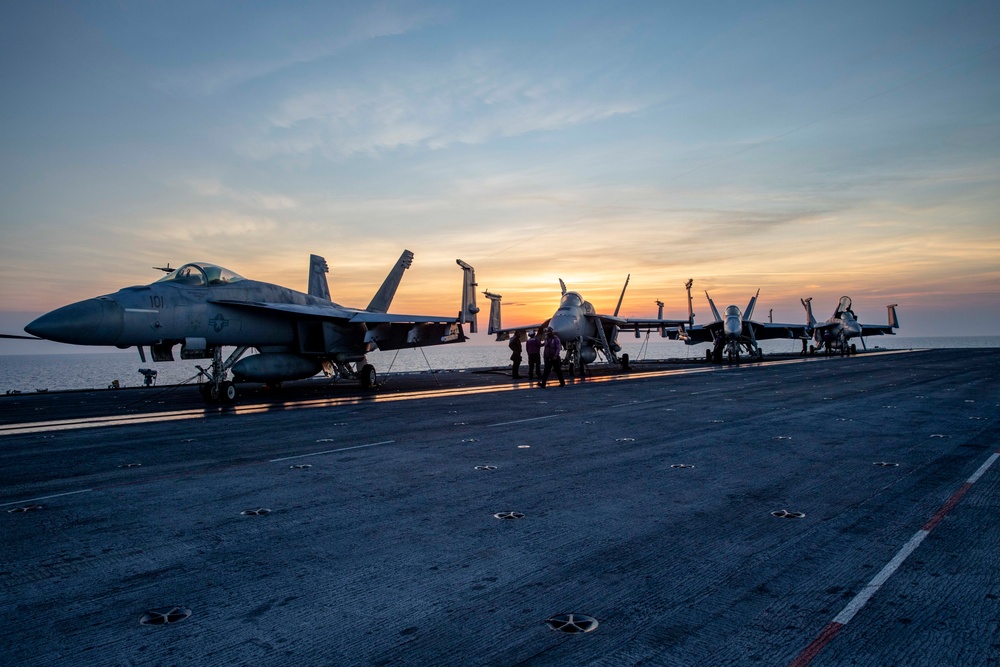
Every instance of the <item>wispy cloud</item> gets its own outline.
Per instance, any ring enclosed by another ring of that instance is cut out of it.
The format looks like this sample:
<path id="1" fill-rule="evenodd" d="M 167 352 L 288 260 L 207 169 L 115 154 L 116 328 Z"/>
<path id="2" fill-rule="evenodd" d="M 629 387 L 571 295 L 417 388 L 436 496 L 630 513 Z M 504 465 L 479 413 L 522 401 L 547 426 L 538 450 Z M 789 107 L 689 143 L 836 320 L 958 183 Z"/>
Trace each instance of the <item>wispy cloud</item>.
<path id="1" fill-rule="evenodd" d="M 275 74 L 292 67 L 324 59 L 371 40 L 402 35 L 418 30 L 439 18 L 429 10 L 402 6 L 398 3 L 383 1 L 366 6 L 359 15 L 351 15 L 347 12 L 334 12 L 335 16 L 316 21 L 319 25 L 307 25 L 304 34 L 292 35 L 282 42 L 255 45 L 272 51 L 261 56 L 262 50 L 253 49 L 253 40 L 249 39 L 250 53 L 241 47 L 234 56 L 216 59 L 203 65 L 168 70 L 152 83 L 155 87 L 170 93 L 197 96 L 207 96 L 226 91 L 248 82 Z M 267 15 L 260 17 L 259 31 L 272 32 L 275 27 L 267 24 Z"/>
<path id="2" fill-rule="evenodd" d="M 356 81 L 311 82 L 305 91 L 286 97 L 268 116 L 269 123 L 243 149 L 255 158 L 264 159 L 282 155 L 316 153 L 330 158 L 414 147 L 438 149 L 457 144 L 481 144 L 496 138 L 513 137 L 533 132 L 554 131 L 634 113 L 648 106 L 648 102 L 634 95 L 619 91 L 609 84 L 584 83 L 587 74 L 580 72 L 577 76 L 520 70 L 494 55 L 483 53 L 457 59 L 447 65 L 405 65 L 373 75 L 378 84 Z"/>

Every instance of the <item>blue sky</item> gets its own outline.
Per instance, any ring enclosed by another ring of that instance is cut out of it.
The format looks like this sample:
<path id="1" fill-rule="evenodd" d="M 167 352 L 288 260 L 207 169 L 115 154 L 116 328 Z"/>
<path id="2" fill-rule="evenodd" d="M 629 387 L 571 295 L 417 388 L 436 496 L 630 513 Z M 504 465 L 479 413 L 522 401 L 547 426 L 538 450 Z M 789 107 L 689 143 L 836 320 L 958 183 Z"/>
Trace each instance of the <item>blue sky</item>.
<path id="1" fill-rule="evenodd" d="M 327 256 L 334 299 L 346 305 L 365 305 L 400 250 L 410 248 L 417 258 L 397 295 L 394 311 L 436 314 L 458 310 L 460 258 L 476 266 L 481 286 L 505 294 L 507 322 L 536 321 L 555 309 L 560 277 L 605 311 L 612 310 L 626 273 L 633 275 L 622 312 L 652 316 L 656 297 L 667 301 L 668 315 L 683 315 L 682 284 L 689 278 L 719 301 L 743 304 L 761 287 L 760 308 L 774 308 L 775 320 L 800 321 L 799 297 L 813 296 L 817 315 L 832 311 L 840 294 L 850 294 L 863 321 L 883 322 L 886 303 L 899 303 L 904 335 L 995 334 L 1000 330 L 1000 8 L 997 2 L 717 3 L 628 2 L 122 3 L 6 2 L 0 34 L 0 322 L 8 333 L 39 312 L 159 277 L 149 267 L 210 260 L 249 276 L 304 290 L 309 252 Z"/>

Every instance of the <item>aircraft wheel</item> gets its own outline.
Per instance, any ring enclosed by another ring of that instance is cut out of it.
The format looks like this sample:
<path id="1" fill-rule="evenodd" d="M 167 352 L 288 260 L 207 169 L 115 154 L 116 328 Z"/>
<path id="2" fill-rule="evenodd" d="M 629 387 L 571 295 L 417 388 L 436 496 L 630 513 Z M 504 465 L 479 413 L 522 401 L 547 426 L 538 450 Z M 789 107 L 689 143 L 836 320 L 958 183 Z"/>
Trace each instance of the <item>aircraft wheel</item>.
<path id="1" fill-rule="evenodd" d="M 230 381 L 222 382 L 221 389 L 221 397 L 223 402 L 227 403 L 231 403 L 235 402 L 237 395 L 237 390 L 234 384 Z"/>
<path id="2" fill-rule="evenodd" d="M 759 361 L 762 361 L 763 359 L 763 352 L 762 350 L 758 348 L 757 353 L 757 357 Z"/>
<path id="3" fill-rule="evenodd" d="M 371 364 L 365 364 L 361 369 L 359 373 L 359 378 L 360 386 L 364 389 L 369 389 L 374 387 L 377 381 L 376 370 Z"/>
<path id="4" fill-rule="evenodd" d="M 222 392 L 220 386 L 214 383 L 209 383 L 207 391 L 207 397 L 210 402 L 217 403 L 221 401 Z"/>
<path id="5" fill-rule="evenodd" d="M 809 347 L 809 353 L 810 355 L 814 355 L 816 351 L 816 349 L 814 345 L 810 344 Z"/>
<path id="6" fill-rule="evenodd" d="M 713 356 L 712 351 L 713 350 L 706 350 L 706 361 L 710 363 L 713 361 L 712 356 Z"/>
<path id="7" fill-rule="evenodd" d="M 851 344 L 850 351 L 851 354 L 857 354 L 857 351 L 856 344 Z"/>
<path id="8" fill-rule="evenodd" d="M 199 392 L 204 400 L 207 402 L 211 402 L 210 390 L 212 387 L 212 383 L 204 383 L 199 385 Z"/>

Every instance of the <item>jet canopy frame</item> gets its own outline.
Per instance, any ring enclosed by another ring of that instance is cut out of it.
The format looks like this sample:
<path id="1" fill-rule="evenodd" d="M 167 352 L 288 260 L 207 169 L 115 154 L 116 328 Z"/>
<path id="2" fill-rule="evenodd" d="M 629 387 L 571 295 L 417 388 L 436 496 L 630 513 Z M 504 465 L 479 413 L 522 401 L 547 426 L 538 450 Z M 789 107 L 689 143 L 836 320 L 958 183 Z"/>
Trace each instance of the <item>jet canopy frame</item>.
<path id="1" fill-rule="evenodd" d="M 172 271 L 163 277 L 156 281 L 156 283 L 174 283 L 185 286 L 192 287 L 217 286 L 245 280 L 245 278 L 235 272 L 215 264 L 203 262 L 193 262 L 184 265 Z"/>

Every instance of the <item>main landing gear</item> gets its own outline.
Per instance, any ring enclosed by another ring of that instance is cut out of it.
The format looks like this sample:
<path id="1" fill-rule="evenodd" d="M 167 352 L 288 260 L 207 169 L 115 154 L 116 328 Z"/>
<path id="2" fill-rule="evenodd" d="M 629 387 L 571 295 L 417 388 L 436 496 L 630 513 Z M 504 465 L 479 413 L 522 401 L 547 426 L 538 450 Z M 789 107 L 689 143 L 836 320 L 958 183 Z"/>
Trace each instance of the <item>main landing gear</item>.
<path id="1" fill-rule="evenodd" d="M 207 370 L 198 365 L 199 374 L 205 377 L 207 381 L 199 385 L 200 392 L 206 402 L 228 404 L 234 403 L 238 394 L 235 384 L 227 379 L 228 371 L 248 349 L 245 345 L 235 349 L 231 355 L 223 363 L 221 355 L 221 348 L 216 346 L 213 350 L 213 359 L 211 367 Z"/>

